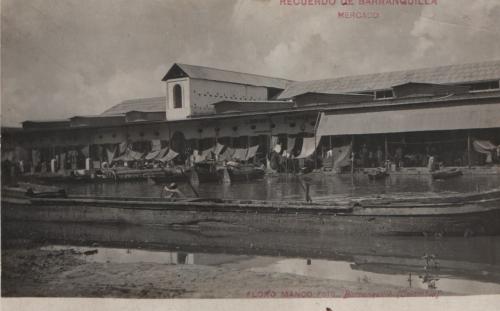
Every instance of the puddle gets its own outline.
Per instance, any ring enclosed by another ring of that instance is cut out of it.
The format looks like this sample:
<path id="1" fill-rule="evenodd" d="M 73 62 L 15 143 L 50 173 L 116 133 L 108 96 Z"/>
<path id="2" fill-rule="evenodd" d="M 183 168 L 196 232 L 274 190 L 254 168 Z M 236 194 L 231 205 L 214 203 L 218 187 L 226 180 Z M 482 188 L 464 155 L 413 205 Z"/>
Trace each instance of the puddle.
<path id="1" fill-rule="evenodd" d="M 73 250 L 80 254 L 81 258 L 88 262 L 107 263 L 148 263 L 190 265 L 190 264 L 207 265 L 220 265 L 250 258 L 249 256 L 241 255 L 218 254 L 198 253 L 191 253 L 179 251 L 157 251 L 133 249 L 112 248 L 102 247 L 88 247 L 72 246 L 53 245 L 40 248 L 43 250 Z"/>
<path id="2" fill-rule="evenodd" d="M 351 282 L 381 284 L 397 286 L 403 288 L 436 289 L 446 293 L 463 294 L 500 294 L 500 277 L 493 282 L 480 280 L 483 276 L 498 273 L 499 266 L 486 266 L 482 269 L 493 269 L 493 271 L 478 269 L 470 272 L 473 278 L 467 278 L 463 268 L 464 262 L 443 261 L 429 262 L 422 258 L 400 259 L 379 257 L 375 258 L 365 258 L 359 262 L 322 259 L 293 258 L 269 256 L 237 255 L 232 254 L 214 253 L 153 250 L 98 247 L 89 247 L 52 245 L 41 248 L 44 250 L 73 250 L 78 253 L 81 258 L 88 262 L 105 263 L 151 263 L 175 265 L 203 265 L 218 266 L 261 273 L 284 273 L 317 278 Z M 454 271 L 453 266 L 459 266 L 460 270 Z"/>
<path id="3" fill-rule="evenodd" d="M 459 294 L 500 294 L 500 284 L 463 279 L 452 278 L 453 276 L 440 274 L 440 270 L 425 270 L 425 261 L 422 260 L 422 264 L 420 273 L 397 273 L 393 274 L 385 273 L 377 273 L 361 270 L 365 267 L 352 262 L 338 261 L 315 259 L 309 261 L 305 259 L 290 258 L 292 259 L 281 259 L 266 267 L 254 268 L 252 270 L 258 272 L 269 272 L 288 273 L 305 276 L 326 279 L 332 279 L 342 281 L 391 285 L 405 288 L 436 289 L 443 292 Z M 438 278 L 434 283 L 434 288 L 430 287 L 428 279 Z"/>

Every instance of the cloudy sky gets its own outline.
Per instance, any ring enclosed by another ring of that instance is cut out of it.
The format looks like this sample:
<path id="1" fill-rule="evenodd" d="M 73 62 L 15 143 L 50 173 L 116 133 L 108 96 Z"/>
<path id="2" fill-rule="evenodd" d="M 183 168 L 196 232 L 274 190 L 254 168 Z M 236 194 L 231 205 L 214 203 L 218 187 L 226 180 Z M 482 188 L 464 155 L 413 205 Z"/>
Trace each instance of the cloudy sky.
<path id="1" fill-rule="evenodd" d="M 500 59 L 500 0 L 438 0 L 438 6 L 398 7 L 354 7 L 346 10 L 375 11 L 380 13 L 380 18 L 350 20 L 338 18 L 337 11 L 346 9 L 338 5 L 324 7 L 282 6 L 278 0 L 12 0 L 1 0 L 2 126 L 13 126 L 24 120 L 64 118 L 72 116 L 97 114 L 125 99 L 160 96 L 164 95 L 164 86 L 161 79 L 173 62 L 181 62 L 300 80 L 318 79 L 348 75 L 496 59 Z"/>

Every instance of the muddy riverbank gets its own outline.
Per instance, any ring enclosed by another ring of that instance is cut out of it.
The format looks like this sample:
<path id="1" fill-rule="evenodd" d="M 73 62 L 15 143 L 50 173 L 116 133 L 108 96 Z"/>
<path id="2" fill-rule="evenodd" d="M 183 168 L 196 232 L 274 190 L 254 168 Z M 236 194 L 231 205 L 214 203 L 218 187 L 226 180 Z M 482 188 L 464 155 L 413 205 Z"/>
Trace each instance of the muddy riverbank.
<path id="1" fill-rule="evenodd" d="M 264 267 L 269 264 L 264 257 L 255 258 L 251 256 L 236 258 L 230 257 L 215 262 L 203 264 L 180 264 L 176 261 L 157 262 L 145 260 L 140 261 L 88 260 L 90 256 L 95 256 L 104 250 L 90 246 L 84 249 L 76 247 L 52 248 L 26 240 L 12 240 L 4 242 L 2 254 L 2 296 L 15 297 L 100 297 L 133 298 L 255 298 L 273 297 L 278 298 L 313 297 L 395 296 L 433 296 L 443 294 L 437 290 L 432 290 L 395 286 L 373 282 L 368 278 L 360 278 L 355 281 L 336 280 L 254 268 L 259 266 Z"/>

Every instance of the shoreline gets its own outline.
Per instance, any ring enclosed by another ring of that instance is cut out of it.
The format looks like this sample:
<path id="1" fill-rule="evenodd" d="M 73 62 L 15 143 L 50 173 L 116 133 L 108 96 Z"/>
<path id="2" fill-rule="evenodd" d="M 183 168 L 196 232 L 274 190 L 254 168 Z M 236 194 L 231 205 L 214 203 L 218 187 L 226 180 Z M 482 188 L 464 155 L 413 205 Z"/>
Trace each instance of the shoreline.
<path id="1" fill-rule="evenodd" d="M 150 263 L 102 263 L 86 261 L 78 251 L 72 249 L 62 250 L 41 250 L 42 243 L 35 243 L 29 240 L 9 240 L 4 242 L 2 253 L 2 297 L 87 297 L 102 298 L 106 297 L 121 298 L 344 298 L 367 297 L 437 297 L 443 295 L 441 291 L 407 288 L 384 284 L 371 283 L 365 279 L 357 282 L 318 278 L 285 273 L 255 271 L 229 264 L 211 265 L 185 265 Z"/>

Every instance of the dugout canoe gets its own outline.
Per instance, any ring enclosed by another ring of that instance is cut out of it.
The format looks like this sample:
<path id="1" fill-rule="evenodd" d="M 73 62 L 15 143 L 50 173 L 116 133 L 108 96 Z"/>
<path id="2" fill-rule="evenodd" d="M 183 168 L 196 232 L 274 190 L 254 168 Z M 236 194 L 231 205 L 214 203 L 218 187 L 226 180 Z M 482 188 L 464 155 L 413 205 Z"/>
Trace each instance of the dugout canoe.
<path id="1" fill-rule="evenodd" d="M 369 180 L 381 180 L 387 178 L 389 175 L 386 170 L 372 170 L 367 173 Z"/>
<path id="2" fill-rule="evenodd" d="M 462 171 L 456 168 L 451 168 L 449 169 L 443 169 L 433 172 L 432 173 L 432 179 L 437 180 L 441 180 L 458 177 L 463 175 Z"/>
<path id="3" fill-rule="evenodd" d="M 252 164 L 240 164 L 238 165 L 228 165 L 225 167 L 229 175 L 231 182 L 236 181 L 245 181 L 256 180 L 264 178 L 265 174 L 265 170 L 262 168 Z M 218 170 L 219 175 L 221 180 L 223 177 L 224 166 Z"/>
<path id="4" fill-rule="evenodd" d="M 486 235 L 500 235 L 500 189 L 496 189 L 480 193 L 462 194 L 456 197 L 449 195 L 439 199 L 429 200 L 413 198 L 389 201 L 383 200 L 340 202 L 335 201 L 311 203 L 275 201 L 205 199 L 187 199 L 181 200 L 138 197 L 93 197 L 75 196 L 64 198 L 42 198 L 16 199 L 2 198 L 2 215 L 3 219 L 69 222 L 146 225 L 157 225 L 171 227 L 220 228 L 231 231 L 320 232 L 324 234 L 385 235 L 453 236 Z"/>
<path id="5" fill-rule="evenodd" d="M 175 167 L 171 168 L 133 169 L 126 169 L 122 168 L 116 169 L 96 169 L 91 172 L 87 171 L 83 174 L 79 174 L 71 173 L 67 175 L 53 174 L 34 176 L 32 177 L 36 180 L 47 183 L 111 183 L 133 181 L 138 181 L 152 179 L 159 182 L 168 182 L 184 180 L 185 178 L 181 168 Z"/>

